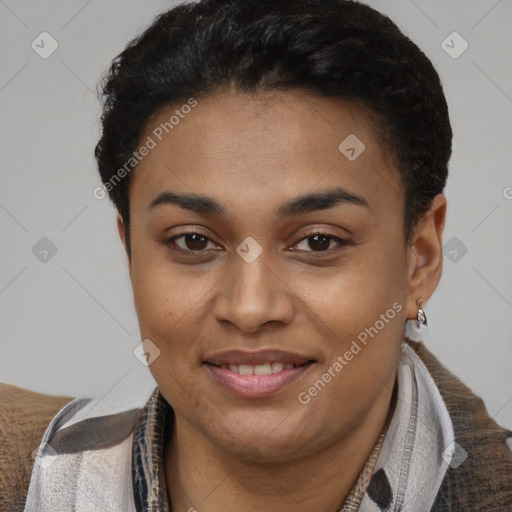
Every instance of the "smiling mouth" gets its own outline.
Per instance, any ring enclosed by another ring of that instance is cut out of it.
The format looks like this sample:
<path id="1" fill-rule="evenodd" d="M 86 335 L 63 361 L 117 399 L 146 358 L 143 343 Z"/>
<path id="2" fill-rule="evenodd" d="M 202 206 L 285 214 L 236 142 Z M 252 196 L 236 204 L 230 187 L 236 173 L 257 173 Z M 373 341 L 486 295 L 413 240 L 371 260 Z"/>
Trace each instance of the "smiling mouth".
<path id="1" fill-rule="evenodd" d="M 215 384 L 219 385 L 225 391 L 242 398 L 262 398 L 274 395 L 283 390 L 290 387 L 302 379 L 309 369 L 318 362 L 293 353 L 274 350 L 266 350 L 255 353 L 240 351 L 228 351 L 209 357 L 203 364 Z"/>

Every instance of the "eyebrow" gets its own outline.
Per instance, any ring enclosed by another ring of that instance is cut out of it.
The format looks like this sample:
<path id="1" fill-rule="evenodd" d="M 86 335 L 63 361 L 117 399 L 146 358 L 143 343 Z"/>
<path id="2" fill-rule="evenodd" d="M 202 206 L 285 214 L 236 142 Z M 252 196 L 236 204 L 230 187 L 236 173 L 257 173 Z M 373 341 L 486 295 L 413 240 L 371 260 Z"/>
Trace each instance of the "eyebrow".
<path id="1" fill-rule="evenodd" d="M 280 206 L 276 212 L 277 216 L 281 218 L 305 214 L 316 211 L 329 209 L 342 204 L 352 204 L 371 209 L 365 198 L 351 193 L 340 187 L 336 187 L 325 191 L 305 194 L 288 201 Z M 179 193 L 167 190 L 161 193 L 149 203 L 148 210 L 152 210 L 158 206 L 168 204 L 176 205 L 184 209 L 192 211 L 200 214 L 222 216 L 226 214 L 226 209 L 217 201 L 213 197 L 195 194 Z"/>

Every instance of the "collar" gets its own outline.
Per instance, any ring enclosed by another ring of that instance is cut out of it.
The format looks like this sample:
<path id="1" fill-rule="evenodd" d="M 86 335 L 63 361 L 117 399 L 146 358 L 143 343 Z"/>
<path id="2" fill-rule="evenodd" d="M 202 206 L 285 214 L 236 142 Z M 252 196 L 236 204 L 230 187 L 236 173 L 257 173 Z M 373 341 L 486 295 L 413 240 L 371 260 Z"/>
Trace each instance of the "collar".
<path id="1" fill-rule="evenodd" d="M 173 417 L 173 410 L 161 394 L 157 386 L 140 414 L 134 429 L 132 452 L 133 484 L 134 501 L 137 512 L 170 512 L 165 473 L 164 457 L 165 447 L 171 428 Z"/>
<path id="2" fill-rule="evenodd" d="M 449 413 L 437 387 L 424 364 L 412 348 L 406 343 L 402 343 L 400 361 L 397 372 L 398 390 L 396 407 L 376 465 L 374 473 L 360 507 L 359 512 L 377 512 L 391 510 L 406 512 L 415 512 L 421 510 L 431 510 L 442 481 L 453 459 L 456 446 L 453 426 Z"/>

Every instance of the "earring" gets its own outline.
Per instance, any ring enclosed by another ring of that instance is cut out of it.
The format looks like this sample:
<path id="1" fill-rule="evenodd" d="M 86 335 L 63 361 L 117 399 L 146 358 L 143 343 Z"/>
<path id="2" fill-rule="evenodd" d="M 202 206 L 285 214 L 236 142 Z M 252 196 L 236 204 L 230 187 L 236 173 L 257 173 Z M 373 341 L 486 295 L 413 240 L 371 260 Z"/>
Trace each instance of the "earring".
<path id="1" fill-rule="evenodd" d="M 415 302 L 418 307 L 417 319 L 407 319 L 405 324 L 404 335 L 407 338 L 411 340 L 420 342 L 425 340 L 428 336 L 429 331 L 426 317 L 425 313 L 421 307 L 423 301 L 419 299 Z"/>

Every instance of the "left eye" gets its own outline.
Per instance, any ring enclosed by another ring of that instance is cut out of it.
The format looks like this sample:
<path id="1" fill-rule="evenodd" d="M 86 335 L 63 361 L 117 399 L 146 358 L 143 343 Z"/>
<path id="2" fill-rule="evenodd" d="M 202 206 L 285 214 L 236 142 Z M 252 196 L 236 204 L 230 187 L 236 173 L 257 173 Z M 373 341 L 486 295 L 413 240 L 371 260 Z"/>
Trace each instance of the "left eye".
<path id="1" fill-rule="evenodd" d="M 302 239 L 296 246 L 298 247 L 303 244 L 305 244 L 310 247 L 314 251 L 309 251 L 303 248 L 299 250 L 306 250 L 306 252 L 326 252 L 331 250 L 331 242 L 336 242 L 339 246 L 348 245 L 349 241 L 345 239 L 335 236 L 324 233 L 314 233 Z"/>
<path id="2" fill-rule="evenodd" d="M 212 243 L 209 238 L 199 233 L 186 233 L 177 236 L 170 239 L 169 242 L 175 243 L 180 249 L 187 251 L 199 251 L 203 250 L 207 248 L 208 242 Z M 176 241 L 184 238 L 184 246 Z"/>

